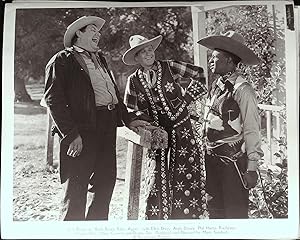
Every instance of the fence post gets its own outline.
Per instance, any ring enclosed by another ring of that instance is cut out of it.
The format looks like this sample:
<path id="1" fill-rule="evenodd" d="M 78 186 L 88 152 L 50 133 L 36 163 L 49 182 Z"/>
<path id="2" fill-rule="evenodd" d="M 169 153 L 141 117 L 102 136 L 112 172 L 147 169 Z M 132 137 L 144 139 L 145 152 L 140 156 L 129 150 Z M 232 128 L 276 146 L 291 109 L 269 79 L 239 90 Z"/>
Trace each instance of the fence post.
<path id="1" fill-rule="evenodd" d="M 266 110 L 265 115 L 266 113 L 267 129 L 267 137 L 269 145 L 270 159 L 270 163 L 272 166 L 273 161 L 272 160 L 272 134 L 271 117 L 271 112 L 270 110 Z"/>
<path id="2" fill-rule="evenodd" d="M 276 111 L 273 113 L 273 117 L 274 115 L 276 119 L 276 129 L 274 135 L 277 140 L 279 140 L 281 132 L 281 126 L 280 119 L 280 115 L 278 111 Z"/>
<path id="3" fill-rule="evenodd" d="M 139 215 L 140 197 L 141 179 L 143 152 L 147 151 L 143 147 L 130 141 L 128 143 L 128 147 L 126 167 L 125 183 L 125 187 L 127 194 L 126 200 L 128 201 L 125 207 L 127 208 L 126 219 L 131 220 L 137 220 Z"/>
<path id="4" fill-rule="evenodd" d="M 53 166 L 53 154 L 54 138 L 51 134 L 51 129 L 53 122 L 53 121 L 47 109 L 47 128 L 46 147 L 46 155 L 47 165 L 49 166 Z"/>
<path id="5" fill-rule="evenodd" d="M 126 164 L 125 187 L 124 191 L 125 195 L 124 202 L 124 218 L 131 220 L 136 220 L 139 218 L 139 214 L 141 210 L 141 184 L 143 180 L 143 167 L 145 163 L 146 156 L 148 149 L 155 145 L 158 148 L 167 148 L 167 134 L 164 130 L 154 127 L 139 129 L 139 134 L 132 131 L 125 127 L 123 127 L 118 129 L 118 136 L 126 138 L 128 140 L 128 147 Z M 162 141 L 158 147 L 153 139 L 157 139 L 156 134 L 160 131 Z"/>

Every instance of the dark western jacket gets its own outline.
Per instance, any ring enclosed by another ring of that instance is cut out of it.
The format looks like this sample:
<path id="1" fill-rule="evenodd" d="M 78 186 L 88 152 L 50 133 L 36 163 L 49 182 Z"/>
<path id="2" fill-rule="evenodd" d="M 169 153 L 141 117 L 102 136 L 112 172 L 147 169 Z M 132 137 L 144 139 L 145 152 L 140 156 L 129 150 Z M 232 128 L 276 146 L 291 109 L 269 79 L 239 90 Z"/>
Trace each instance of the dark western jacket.
<path id="1" fill-rule="evenodd" d="M 47 105 L 61 139 L 61 144 L 70 144 L 78 135 L 82 131 L 94 131 L 96 128 L 96 108 L 94 92 L 90 79 L 86 65 L 80 55 L 71 47 L 63 50 L 59 52 L 51 58 L 46 66 L 45 71 L 46 84 L 45 86 L 44 99 Z M 111 79 L 114 84 L 118 100 L 117 108 L 118 114 L 118 126 L 128 125 L 130 118 L 116 85 L 111 75 L 104 57 L 99 52 L 98 54 L 99 58 L 109 74 Z"/>

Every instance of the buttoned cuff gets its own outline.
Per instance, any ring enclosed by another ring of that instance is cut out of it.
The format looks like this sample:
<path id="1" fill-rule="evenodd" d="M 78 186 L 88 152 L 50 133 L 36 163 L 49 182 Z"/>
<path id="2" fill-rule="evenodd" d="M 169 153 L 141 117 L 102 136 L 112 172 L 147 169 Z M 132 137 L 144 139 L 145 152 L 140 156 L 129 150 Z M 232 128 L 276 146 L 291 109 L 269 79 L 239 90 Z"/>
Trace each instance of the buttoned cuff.
<path id="1" fill-rule="evenodd" d="M 260 159 L 261 158 L 259 154 L 255 152 L 251 152 L 253 153 L 248 154 L 248 164 L 247 171 L 256 171 L 258 167 L 258 162 Z"/>

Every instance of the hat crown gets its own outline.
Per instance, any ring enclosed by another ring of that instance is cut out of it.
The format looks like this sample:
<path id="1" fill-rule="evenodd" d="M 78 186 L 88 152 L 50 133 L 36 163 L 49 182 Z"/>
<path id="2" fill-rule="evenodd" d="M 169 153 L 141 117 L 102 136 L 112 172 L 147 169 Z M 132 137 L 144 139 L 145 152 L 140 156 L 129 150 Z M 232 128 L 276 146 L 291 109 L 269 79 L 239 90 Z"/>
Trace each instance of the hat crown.
<path id="1" fill-rule="evenodd" d="M 146 38 L 140 35 L 134 35 L 130 37 L 129 40 L 129 44 L 131 48 L 135 47 L 149 40 L 149 39 Z"/>
<path id="2" fill-rule="evenodd" d="M 227 33 L 221 34 L 221 35 L 232 39 L 241 43 L 245 45 L 245 41 L 244 37 L 240 34 L 231 30 L 229 31 L 225 32 Z"/>

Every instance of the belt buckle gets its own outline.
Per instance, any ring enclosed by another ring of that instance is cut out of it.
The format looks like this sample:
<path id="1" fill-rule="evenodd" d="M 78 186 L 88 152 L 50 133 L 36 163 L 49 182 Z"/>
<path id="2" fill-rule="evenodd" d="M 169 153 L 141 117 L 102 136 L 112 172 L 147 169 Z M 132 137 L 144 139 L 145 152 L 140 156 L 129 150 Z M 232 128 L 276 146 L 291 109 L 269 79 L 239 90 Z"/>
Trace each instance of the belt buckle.
<path id="1" fill-rule="evenodd" d="M 108 105 L 107 106 L 108 110 L 110 110 L 110 111 L 114 109 L 115 107 L 115 105 L 114 104 L 110 104 Z"/>

